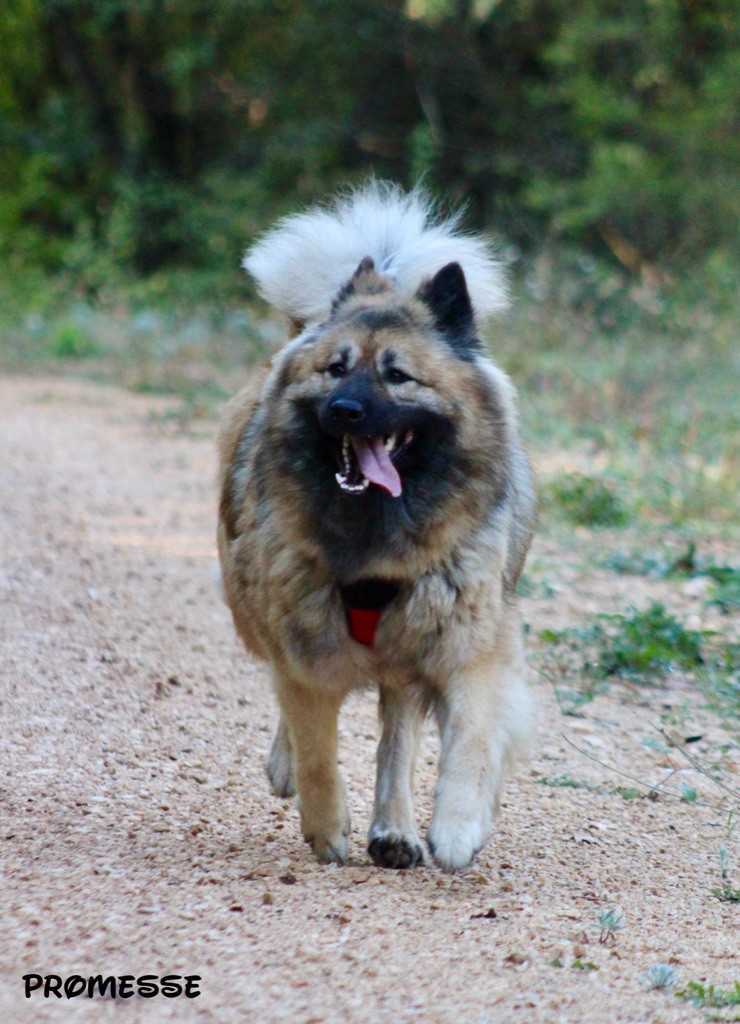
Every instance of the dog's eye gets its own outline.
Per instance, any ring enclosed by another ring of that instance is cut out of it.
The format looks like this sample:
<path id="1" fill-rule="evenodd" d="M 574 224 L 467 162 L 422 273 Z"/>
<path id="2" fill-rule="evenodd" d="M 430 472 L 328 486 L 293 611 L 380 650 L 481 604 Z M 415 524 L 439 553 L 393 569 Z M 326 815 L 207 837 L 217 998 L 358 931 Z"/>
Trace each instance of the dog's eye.
<path id="1" fill-rule="evenodd" d="M 391 367 L 386 374 L 386 379 L 389 383 L 396 384 L 402 384 L 411 380 L 414 379 L 401 370 L 395 367 Z"/>
<path id="2" fill-rule="evenodd" d="M 343 362 L 334 362 L 328 366 L 326 371 L 331 378 L 338 379 L 344 377 L 347 372 L 347 368 Z"/>

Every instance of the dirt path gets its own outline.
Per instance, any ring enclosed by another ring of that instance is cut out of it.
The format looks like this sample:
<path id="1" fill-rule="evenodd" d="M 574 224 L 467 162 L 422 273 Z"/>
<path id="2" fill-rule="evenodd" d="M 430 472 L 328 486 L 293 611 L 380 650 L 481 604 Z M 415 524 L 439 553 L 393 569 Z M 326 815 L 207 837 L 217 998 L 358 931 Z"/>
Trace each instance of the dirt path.
<path id="1" fill-rule="evenodd" d="M 641 779 L 667 779 L 671 769 L 641 740 L 654 736 L 660 702 L 678 704 L 686 694 L 657 694 L 653 705 L 608 694 L 588 705 L 582 718 L 562 717 L 545 683 L 537 684 L 542 720 L 535 758 L 509 785 L 496 836 L 469 872 L 452 878 L 431 867 L 404 874 L 375 870 L 364 855 L 377 727 L 372 694 L 352 698 L 343 715 L 342 754 L 354 819 L 351 867 L 319 867 L 299 838 L 295 808 L 270 796 L 262 765 L 276 717 L 264 672 L 241 651 L 209 577 L 214 561 L 213 426 L 202 427 L 202 437 L 180 436 L 159 416 L 167 403 L 89 384 L 0 380 L 0 864 L 0 1021 L 9 1022 L 100 1020 L 343 1024 L 347 1022 L 631 1024 L 703 1020 L 702 1013 L 669 993 L 645 991 L 641 973 L 658 962 L 673 964 L 683 982 L 703 979 L 727 989 L 738 974 L 737 906 L 711 896 L 718 881 L 718 849 L 728 838 L 717 792 L 691 773 L 700 800 L 691 806 L 670 794 L 657 801 L 623 799 L 614 790 L 622 781 L 588 754 Z M 202 994 L 198 999 L 24 1000 L 21 975 L 39 974 L 200 974 Z M 568 618 L 607 584 L 569 569 L 567 595 L 527 599 L 532 634 Z M 429 730 L 420 764 L 419 813 L 428 822 L 436 747 Z M 600 944 L 597 913 L 616 906 L 626 922 L 613 944 Z M 716 723 L 700 721 L 706 751 L 723 741 Z M 539 540 L 535 559 L 558 559 L 552 541 Z M 579 789 L 541 783 L 566 775 L 579 780 Z"/>

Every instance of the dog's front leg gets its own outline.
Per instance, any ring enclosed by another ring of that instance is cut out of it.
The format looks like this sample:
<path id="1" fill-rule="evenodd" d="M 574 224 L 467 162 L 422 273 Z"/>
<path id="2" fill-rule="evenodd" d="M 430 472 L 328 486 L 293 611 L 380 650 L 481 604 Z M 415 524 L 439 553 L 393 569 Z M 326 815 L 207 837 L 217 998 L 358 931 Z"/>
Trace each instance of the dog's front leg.
<path id="1" fill-rule="evenodd" d="M 293 764 L 302 832 L 322 863 L 346 863 L 350 825 L 346 802 L 344 783 L 337 766 L 338 740 L 338 713 L 345 693 L 310 688 L 279 677 L 276 681 L 277 693 L 293 753 Z"/>
<path id="2" fill-rule="evenodd" d="M 406 868 L 423 861 L 423 849 L 416 829 L 413 799 L 413 775 L 420 728 L 423 716 L 417 695 L 407 689 L 383 689 L 380 695 L 380 711 L 382 719 L 382 733 L 377 752 L 377 771 L 374 814 L 368 838 L 368 851 L 376 865 L 393 868 Z"/>
<path id="3" fill-rule="evenodd" d="M 436 707 L 441 735 L 440 774 L 436 791 L 434 815 L 427 837 L 430 849 L 437 863 L 448 871 L 468 866 L 486 841 L 499 801 L 504 765 L 526 744 L 531 726 L 531 701 L 525 686 L 523 662 L 517 657 L 503 664 L 497 663 L 479 666 L 450 680 Z"/>

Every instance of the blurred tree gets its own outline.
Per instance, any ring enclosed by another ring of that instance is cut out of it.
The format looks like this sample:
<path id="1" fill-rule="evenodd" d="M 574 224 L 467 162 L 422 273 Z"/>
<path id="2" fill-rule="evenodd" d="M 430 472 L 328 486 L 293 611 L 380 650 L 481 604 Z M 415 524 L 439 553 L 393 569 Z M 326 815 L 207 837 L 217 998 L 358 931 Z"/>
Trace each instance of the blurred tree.
<path id="1" fill-rule="evenodd" d="M 371 171 L 412 183 L 421 175 L 429 186 L 470 201 L 473 218 L 525 244 L 547 232 L 593 245 L 605 242 L 620 259 L 636 269 L 649 259 L 696 258 L 719 245 L 731 246 L 737 226 L 737 11 L 729 0 L 331 0 L 5 0 L 0 10 L 0 243 L 7 259 L 72 270 L 94 287 L 96 270 L 118 264 L 145 274 L 165 265 L 235 266 L 243 243 L 275 214 Z"/>
<path id="2" fill-rule="evenodd" d="M 734 245 L 738 236 L 740 143 L 740 64 L 738 6 L 718 0 L 634 0 L 575 0 L 544 57 L 552 73 L 552 93 L 561 105 L 559 132 L 571 139 L 579 154 L 575 175 L 559 175 L 556 168 L 546 168 L 525 193 L 529 205 L 547 215 L 554 231 L 590 237 L 596 228 L 624 262 L 636 268 L 645 258 L 666 260 L 686 255 L 694 257 L 718 244 Z"/>

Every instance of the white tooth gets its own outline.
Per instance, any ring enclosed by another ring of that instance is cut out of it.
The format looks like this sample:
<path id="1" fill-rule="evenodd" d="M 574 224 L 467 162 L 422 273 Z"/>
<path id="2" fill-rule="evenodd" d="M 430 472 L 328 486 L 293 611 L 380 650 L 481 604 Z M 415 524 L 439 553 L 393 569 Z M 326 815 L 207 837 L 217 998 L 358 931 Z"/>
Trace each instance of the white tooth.
<path id="1" fill-rule="evenodd" d="M 396 442 L 396 434 L 392 434 L 385 439 L 384 446 L 387 451 L 392 451 L 395 446 Z"/>
<path id="2" fill-rule="evenodd" d="M 353 484 L 349 482 L 345 474 L 339 472 L 335 474 L 335 478 L 340 487 L 344 492 L 356 494 L 364 492 L 369 485 L 369 481 L 363 477 L 362 481 L 356 484 Z"/>
<path id="3" fill-rule="evenodd" d="M 348 436 L 344 435 L 342 445 L 342 457 L 345 474 L 349 475 L 351 471 L 350 442 Z"/>

